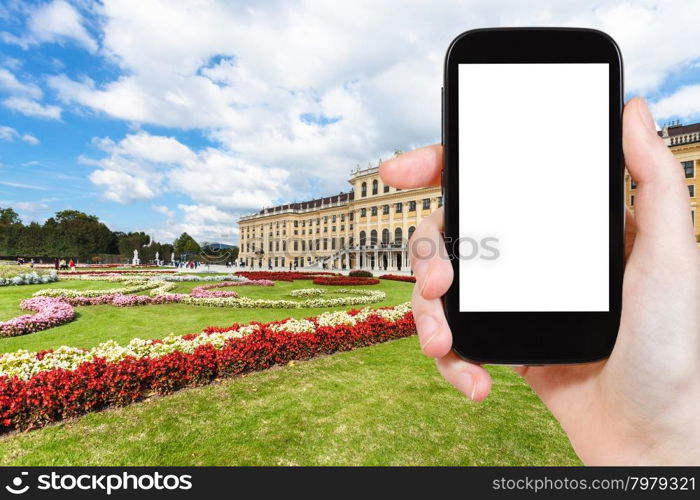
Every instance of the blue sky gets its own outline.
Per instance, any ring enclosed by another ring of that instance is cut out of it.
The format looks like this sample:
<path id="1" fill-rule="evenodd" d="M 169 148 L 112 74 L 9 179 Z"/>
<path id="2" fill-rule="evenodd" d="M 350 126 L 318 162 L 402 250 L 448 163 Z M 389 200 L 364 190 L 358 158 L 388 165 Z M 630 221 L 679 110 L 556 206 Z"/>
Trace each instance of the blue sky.
<path id="1" fill-rule="evenodd" d="M 201 240 L 237 243 L 236 218 L 267 205 L 346 191 L 349 170 L 393 153 L 436 141 L 439 137 L 439 94 L 443 53 L 452 38 L 468 28 L 503 25 L 562 25 L 595 27 L 609 32 L 621 45 L 625 61 L 627 97 L 641 94 L 650 100 L 659 124 L 674 119 L 700 121 L 700 47 L 696 28 L 700 23 L 700 2 L 673 0 L 537 2 L 536 6 L 516 0 L 456 2 L 357 1 L 345 5 L 320 1 L 281 2 L 209 1 L 202 2 L 139 0 L 20 2 L 0 1 L 0 206 L 14 206 L 25 220 L 43 220 L 55 212 L 69 207 L 96 214 L 115 230 L 145 230 L 165 242 L 186 230 Z"/>

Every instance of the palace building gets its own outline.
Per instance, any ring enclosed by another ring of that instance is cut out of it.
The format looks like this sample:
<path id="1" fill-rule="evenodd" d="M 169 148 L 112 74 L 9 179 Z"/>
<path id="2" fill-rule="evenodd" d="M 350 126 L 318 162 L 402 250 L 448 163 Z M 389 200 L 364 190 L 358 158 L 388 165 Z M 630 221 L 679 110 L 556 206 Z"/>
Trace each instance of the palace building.
<path id="1" fill-rule="evenodd" d="M 659 134 L 680 163 L 684 173 L 690 197 L 690 209 L 695 231 L 696 240 L 700 245 L 700 213 L 698 209 L 698 184 L 700 164 L 700 123 L 681 125 L 677 122 L 663 127 Z M 631 179 L 629 173 L 625 173 L 626 203 L 634 212 L 636 184 Z"/>
<path id="2" fill-rule="evenodd" d="M 263 209 L 254 214 L 241 217 L 239 221 L 240 250 L 238 259 L 243 265 L 264 268 L 311 267 L 333 269 L 406 270 L 410 268 L 407 243 L 420 221 L 442 205 L 441 188 L 437 187 L 401 190 L 385 185 L 379 177 L 379 167 L 371 165 L 367 168 L 354 170 L 350 176 L 351 191 L 336 195 L 298 203 L 291 203 Z"/>

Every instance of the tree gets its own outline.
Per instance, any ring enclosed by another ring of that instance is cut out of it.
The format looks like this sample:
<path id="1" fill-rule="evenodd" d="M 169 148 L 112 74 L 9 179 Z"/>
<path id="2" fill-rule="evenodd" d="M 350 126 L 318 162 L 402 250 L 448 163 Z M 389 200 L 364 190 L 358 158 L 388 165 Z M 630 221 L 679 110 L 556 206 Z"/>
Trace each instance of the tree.
<path id="1" fill-rule="evenodd" d="M 143 248 L 150 240 L 150 236 L 143 232 L 130 232 L 128 233 L 120 233 L 116 235 L 117 239 L 118 253 L 124 258 L 131 259 L 133 254 L 133 250 L 139 250 L 140 259 L 145 260 L 147 257 L 143 255 Z"/>
<path id="2" fill-rule="evenodd" d="M 173 246 L 176 253 L 180 256 L 186 255 L 191 256 L 198 254 L 202 251 L 198 243 L 189 235 L 185 231 L 174 241 Z"/>
<path id="3" fill-rule="evenodd" d="M 7 208 L 0 208 L 0 225 L 21 224 L 21 220 L 19 216 L 13 208 L 9 207 Z"/>

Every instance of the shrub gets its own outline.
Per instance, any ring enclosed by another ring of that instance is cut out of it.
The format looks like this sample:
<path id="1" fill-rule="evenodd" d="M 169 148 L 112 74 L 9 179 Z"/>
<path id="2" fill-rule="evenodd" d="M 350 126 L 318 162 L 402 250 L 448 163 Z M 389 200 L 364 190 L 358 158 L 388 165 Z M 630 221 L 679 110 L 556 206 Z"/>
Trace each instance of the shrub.
<path id="1" fill-rule="evenodd" d="M 352 270 L 349 272 L 349 276 L 354 277 L 359 277 L 372 278 L 373 274 L 369 271 L 365 270 Z"/>

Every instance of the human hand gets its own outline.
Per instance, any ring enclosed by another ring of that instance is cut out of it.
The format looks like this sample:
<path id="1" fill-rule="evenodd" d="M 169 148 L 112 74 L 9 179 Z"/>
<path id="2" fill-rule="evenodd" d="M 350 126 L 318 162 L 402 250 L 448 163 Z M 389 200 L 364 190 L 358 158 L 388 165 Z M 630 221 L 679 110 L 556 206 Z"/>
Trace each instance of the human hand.
<path id="1" fill-rule="evenodd" d="M 625 233 L 627 258 L 624 276 L 621 324 L 613 352 L 607 360 L 583 365 L 557 365 L 516 368 L 560 423 L 580 458 L 587 464 L 700 464 L 700 274 L 700 253 L 693 234 L 688 193 L 681 167 L 656 132 L 654 121 L 644 101 L 635 97 L 625 107 L 623 121 L 623 146 L 627 168 L 637 184 L 635 199 L 635 217 L 627 212 Z M 431 251 L 442 244 L 443 210 L 439 209 L 421 223 L 414 233 L 410 247 L 412 265 L 417 280 L 413 295 L 413 310 L 422 351 L 435 359 L 440 372 L 452 385 L 476 402 L 486 398 L 491 389 L 491 377 L 482 366 L 464 361 L 451 351 L 452 339 L 440 298 L 448 290 L 453 278 L 452 265 L 442 252 Z M 439 185 L 442 166 L 442 146 L 434 145 L 410 152 L 381 164 L 380 174 L 385 183 L 403 189 Z"/>

